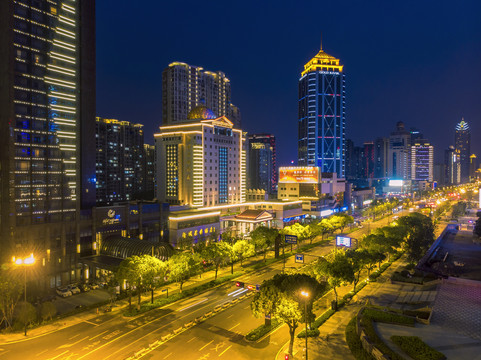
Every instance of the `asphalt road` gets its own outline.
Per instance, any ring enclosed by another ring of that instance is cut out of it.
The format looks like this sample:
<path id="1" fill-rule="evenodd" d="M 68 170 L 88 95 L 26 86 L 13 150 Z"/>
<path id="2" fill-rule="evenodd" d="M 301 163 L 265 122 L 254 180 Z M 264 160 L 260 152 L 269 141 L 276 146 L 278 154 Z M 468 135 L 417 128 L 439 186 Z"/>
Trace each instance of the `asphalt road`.
<path id="1" fill-rule="evenodd" d="M 100 315 L 94 318 L 57 331 L 34 338 L 30 338 L 0 346 L 0 359 L 16 359 L 60 360 L 67 359 L 85 360 L 102 359 L 125 359 L 154 343 L 175 330 L 234 298 L 242 296 L 242 291 L 231 282 L 223 285 L 194 297 L 130 318 L 110 313 Z M 247 343 L 243 336 L 265 320 L 253 318 L 250 309 L 250 300 L 247 298 L 207 319 L 201 323 L 181 332 L 164 343 L 145 352 L 143 359 L 209 359 L 213 358 L 258 359 L 272 358 L 287 338 L 287 330 L 283 328 L 259 342 Z M 261 284 L 263 280 L 267 279 L 282 271 L 283 263 L 279 262 L 243 277 L 240 280 L 250 284 Z M 363 234 L 387 223 L 387 218 L 351 233 L 351 237 L 358 238 Z M 315 247 L 308 253 L 319 256 L 325 255 L 332 249 L 331 245 Z M 303 264 L 296 264 L 292 256 L 286 263 L 286 267 L 297 267 Z M 306 256 L 306 261 L 314 261 L 315 257 Z"/>

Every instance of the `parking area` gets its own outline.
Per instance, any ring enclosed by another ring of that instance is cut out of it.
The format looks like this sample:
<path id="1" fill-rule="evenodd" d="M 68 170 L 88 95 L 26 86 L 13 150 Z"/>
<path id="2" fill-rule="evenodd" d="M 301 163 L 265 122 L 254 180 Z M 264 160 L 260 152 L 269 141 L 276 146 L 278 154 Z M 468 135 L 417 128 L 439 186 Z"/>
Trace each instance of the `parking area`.
<path id="1" fill-rule="evenodd" d="M 58 314 L 63 314 L 73 310 L 79 306 L 87 306 L 102 302 L 110 299 L 110 295 L 106 290 L 102 289 L 95 289 L 97 290 L 92 290 L 78 294 L 63 298 L 56 296 L 54 303 L 57 309 Z"/>

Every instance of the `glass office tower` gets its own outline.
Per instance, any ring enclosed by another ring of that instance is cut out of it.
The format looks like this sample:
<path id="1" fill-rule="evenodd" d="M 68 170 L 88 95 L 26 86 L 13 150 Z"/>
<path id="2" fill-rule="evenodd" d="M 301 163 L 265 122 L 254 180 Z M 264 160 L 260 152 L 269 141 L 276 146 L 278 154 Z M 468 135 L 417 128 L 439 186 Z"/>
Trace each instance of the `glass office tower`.
<path id="1" fill-rule="evenodd" d="M 318 54 L 306 64 L 299 80 L 298 121 L 298 164 L 302 166 L 319 166 L 322 172 L 337 173 L 338 177 L 344 178 L 345 168 L 345 77 L 340 60 L 324 52 L 321 48 Z"/>

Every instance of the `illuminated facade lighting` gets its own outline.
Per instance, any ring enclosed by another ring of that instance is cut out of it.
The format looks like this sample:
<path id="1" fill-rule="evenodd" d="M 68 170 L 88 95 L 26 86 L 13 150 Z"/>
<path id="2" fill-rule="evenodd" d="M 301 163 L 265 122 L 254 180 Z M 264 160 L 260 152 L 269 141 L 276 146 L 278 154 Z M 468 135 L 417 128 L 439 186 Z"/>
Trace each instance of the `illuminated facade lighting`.
<path id="1" fill-rule="evenodd" d="M 344 178 L 345 174 L 345 77 L 340 60 L 324 52 L 321 48 L 317 55 L 306 64 L 299 80 L 298 119 L 299 126 L 298 145 L 298 164 L 302 166 L 317 166 L 321 168 L 322 172 L 337 173 L 338 177 Z"/>

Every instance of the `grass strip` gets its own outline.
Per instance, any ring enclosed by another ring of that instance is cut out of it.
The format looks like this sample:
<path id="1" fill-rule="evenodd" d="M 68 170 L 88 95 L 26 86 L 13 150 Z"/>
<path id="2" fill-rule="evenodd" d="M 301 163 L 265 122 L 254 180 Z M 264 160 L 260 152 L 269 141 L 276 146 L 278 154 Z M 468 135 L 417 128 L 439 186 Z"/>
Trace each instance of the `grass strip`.
<path id="1" fill-rule="evenodd" d="M 418 336 L 400 336 L 392 335 L 391 340 L 398 346 L 407 354 L 415 360 L 442 360 L 446 359 L 446 356 L 438 351 L 432 348 L 421 340 Z"/>

